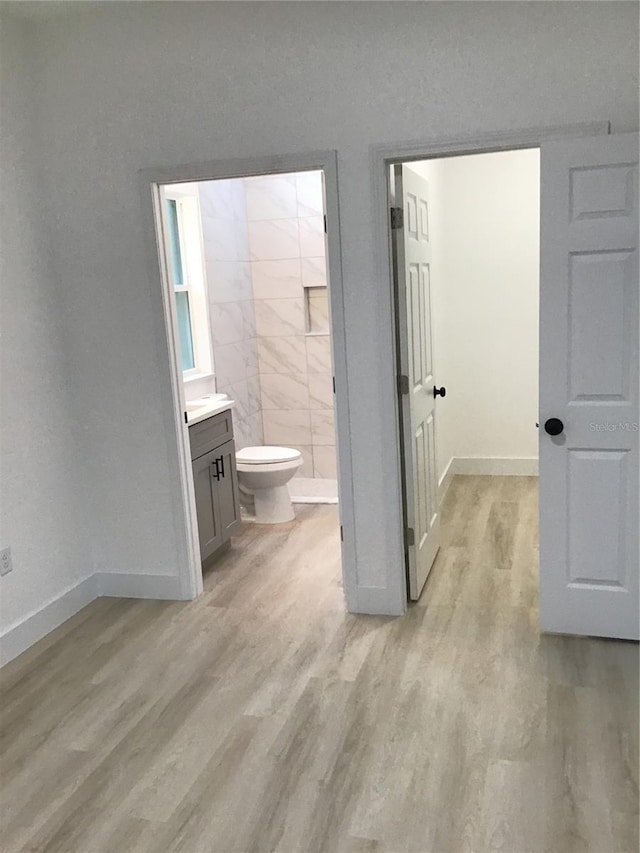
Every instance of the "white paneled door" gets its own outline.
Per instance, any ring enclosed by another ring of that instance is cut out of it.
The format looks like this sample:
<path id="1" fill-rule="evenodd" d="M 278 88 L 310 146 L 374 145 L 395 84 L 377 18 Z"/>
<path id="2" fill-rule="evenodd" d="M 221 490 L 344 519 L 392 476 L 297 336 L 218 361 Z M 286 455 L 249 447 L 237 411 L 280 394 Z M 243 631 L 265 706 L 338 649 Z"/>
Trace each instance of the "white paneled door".
<path id="1" fill-rule="evenodd" d="M 435 437 L 435 389 L 432 344 L 430 283 L 431 265 L 431 248 L 429 234 L 429 206 L 427 181 L 406 165 L 397 165 L 395 169 L 395 210 L 403 212 L 393 216 L 394 250 L 396 258 L 399 365 L 401 373 L 401 406 L 403 462 L 409 586 L 410 599 L 418 599 L 433 564 L 439 545 L 439 516 Z"/>
<path id="2" fill-rule="evenodd" d="M 541 153 L 540 448 L 540 620 L 543 631 L 634 639 L 639 638 L 638 559 L 639 493 L 638 332 L 638 135 L 626 134 L 543 143 Z"/>

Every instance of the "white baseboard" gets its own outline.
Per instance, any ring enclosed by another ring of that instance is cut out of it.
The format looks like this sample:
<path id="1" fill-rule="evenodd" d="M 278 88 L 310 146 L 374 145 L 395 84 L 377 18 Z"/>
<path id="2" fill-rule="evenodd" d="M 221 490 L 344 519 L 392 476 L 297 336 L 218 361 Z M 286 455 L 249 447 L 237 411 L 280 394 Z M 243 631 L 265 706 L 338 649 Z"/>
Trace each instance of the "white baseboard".
<path id="1" fill-rule="evenodd" d="M 99 572 L 95 574 L 98 595 L 113 597 L 170 600 L 180 600 L 184 599 L 181 589 L 180 580 L 177 576 Z"/>
<path id="2" fill-rule="evenodd" d="M 440 478 L 438 486 L 439 496 L 439 502 L 442 503 L 451 484 L 455 471 L 455 457 L 451 457 L 446 467 L 444 472 Z"/>
<path id="3" fill-rule="evenodd" d="M 27 615 L 17 622 L 7 627 L 0 635 L 0 668 L 8 663 L 57 628 L 98 597 L 105 596 L 127 598 L 174 600 L 184 600 L 179 578 L 170 576 L 97 572 L 69 588 L 39 609 Z"/>
<path id="4" fill-rule="evenodd" d="M 454 474 L 467 475 L 512 476 L 538 476 L 538 458 L 481 457 L 456 457 L 453 461 Z"/>
<path id="5" fill-rule="evenodd" d="M 63 592 L 36 611 L 28 614 L 19 621 L 7 627 L 0 636 L 0 667 L 15 658 L 62 624 L 95 599 L 98 595 L 95 575 L 91 575 Z"/>
<path id="6" fill-rule="evenodd" d="M 538 458 L 483 457 L 451 457 L 439 481 L 439 502 L 443 501 L 455 475 L 519 476 L 538 476 Z"/>

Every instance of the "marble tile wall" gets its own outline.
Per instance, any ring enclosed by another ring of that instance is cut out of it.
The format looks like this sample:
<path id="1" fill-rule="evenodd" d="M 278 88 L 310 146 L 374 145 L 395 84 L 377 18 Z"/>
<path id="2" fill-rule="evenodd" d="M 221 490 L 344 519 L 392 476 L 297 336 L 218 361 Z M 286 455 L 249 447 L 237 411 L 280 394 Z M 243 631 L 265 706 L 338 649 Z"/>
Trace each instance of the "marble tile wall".
<path id="1" fill-rule="evenodd" d="M 244 184 L 242 180 L 225 180 L 199 183 L 200 202 L 216 389 L 229 395 L 236 403 L 233 413 L 234 431 L 237 449 L 264 443 L 257 337 Z"/>
<path id="2" fill-rule="evenodd" d="M 211 327 L 217 390 L 227 393 L 237 402 L 233 414 L 237 446 L 272 444 L 299 448 L 305 459 L 298 476 L 336 479 L 335 439 L 323 215 L 322 178 L 319 172 L 201 183 L 199 187 Z"/>
<path id="3" fill-rule="evenodd" d="M 296 447 L 302 451 L 305 460 L 298 476 L 336 478 L 335 436 L 333 414 L 332 372 L 328 324 L 328 310 L 321 172 L 244 179 L 249 253 L 253 291 L 264 443 Z"/>

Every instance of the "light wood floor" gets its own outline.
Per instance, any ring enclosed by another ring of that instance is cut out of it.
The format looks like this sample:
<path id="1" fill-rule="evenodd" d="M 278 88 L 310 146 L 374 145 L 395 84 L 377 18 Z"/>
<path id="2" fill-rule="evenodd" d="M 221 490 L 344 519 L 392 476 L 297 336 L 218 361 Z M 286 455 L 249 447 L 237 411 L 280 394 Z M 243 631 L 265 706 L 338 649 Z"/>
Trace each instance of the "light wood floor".
<path id="1" fill-rule="evenodd" d="M 544 851 L 548 853 L 635 853 L 638 848 L 638 648 L 630 643 L 538 635 L 537 620 L 536 481 L 531 478 L 455 478 L 443 509 L 443 545 L 421 601 L 398 619 L 346 615 L 342 604 L 336 506 L 298 507 L 298 521 L 280 528 L 246 526 L 234 549 L 206 577 L 206 593 L 196 602 L 178 603 L 101 599 L 2 671 L 4 710 L 2 734 L 3 852 L 126 853 L 284 851 L 288 853 L 464 853 Z"/>

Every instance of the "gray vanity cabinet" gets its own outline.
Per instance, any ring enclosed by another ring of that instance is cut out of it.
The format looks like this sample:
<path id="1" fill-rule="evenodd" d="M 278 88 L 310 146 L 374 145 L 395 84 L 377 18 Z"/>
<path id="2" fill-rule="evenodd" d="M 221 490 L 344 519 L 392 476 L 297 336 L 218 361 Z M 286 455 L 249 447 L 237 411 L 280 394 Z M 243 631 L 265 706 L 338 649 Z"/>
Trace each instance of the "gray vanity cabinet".
<path id="1" fill-rule="evenodd" d="M 235 442 L 231 440 L 220 446 L 217 451 L 220 461 L 221 478 L 217 483 L 217 492 L 219 497 L 220 523 L 223 541 L 227 540 L 240 522 L 240 513 L 235 448 Z"/>
<path id="2" fill-rule="evenodd" d="M 212 451 L 193 461 L 193 474 L 196 510 L 201 558 L 203 562 L 213 555 L 223 543 L 222 538 L 222 526 L 220 516 L 218 491 L 215 476 L 215 461 L 217 457 L 216 451 Z"/>
<path id="3" fill-rule="evenodd" d="M 240 515 L 236 463 L 231 416 L 231 411 L 221 413 L 191 426 L 189 430 L 192 460 L 196 511 L 202 563 L 209 562 L 224 546 L 228 546 L 231 535 L 240 523 Z"/>

